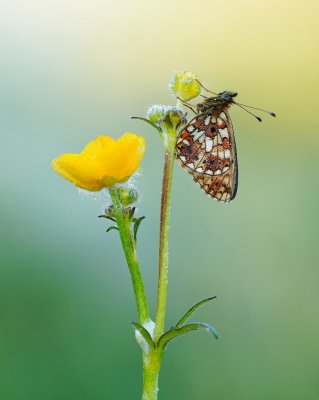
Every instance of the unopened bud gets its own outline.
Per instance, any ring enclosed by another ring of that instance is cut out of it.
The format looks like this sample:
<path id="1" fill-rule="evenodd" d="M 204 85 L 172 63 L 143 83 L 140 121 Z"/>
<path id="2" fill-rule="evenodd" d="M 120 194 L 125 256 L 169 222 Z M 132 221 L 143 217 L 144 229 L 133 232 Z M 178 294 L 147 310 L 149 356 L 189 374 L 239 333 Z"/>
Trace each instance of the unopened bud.
<path id="1" fill-rule="evenodd" d="M 201 91 L 201 87 L 198 81 L 196 76 L 191 72 L 187 71 L 181 72 L 182 71 L 177 71 L 169 83 L 169 87 L 175 96 L 179 98 L 184 101 L 190 100 L 200 95 Z"/>
<path id="2" fill-rule="evenodd" d="M 121 204 L 125 207 L 126 207 L 137 201 L 138 197 L 138 192 L 133 188 L 127 189 L 122 187 L 118 189 L 118 193 L 120 198 Z"/>
<path id="3" fill-rule="evenodd" d="M 151 121 L 156 124 L 164 131 L 170 130 L 172 129 L 176 130 L 178 128 L 182 125 L 186 123 L 186 114 L 181 108 L 174 106 L 154 105 L 147 111 L 147 118 Z"/>

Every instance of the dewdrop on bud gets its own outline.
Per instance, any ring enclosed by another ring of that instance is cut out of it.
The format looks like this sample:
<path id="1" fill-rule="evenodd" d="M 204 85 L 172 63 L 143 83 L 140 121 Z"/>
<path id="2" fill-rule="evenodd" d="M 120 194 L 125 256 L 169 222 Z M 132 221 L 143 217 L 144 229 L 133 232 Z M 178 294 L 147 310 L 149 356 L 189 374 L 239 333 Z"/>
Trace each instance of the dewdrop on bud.
<path id="1" fill-rule="evenodd" d="M 133 188 L 128 189 L 124 188 L 119 188 L 118 191 L 121 203 L 124 207 L 126 207 L 136 202 L 138 198 L 138 192 Z"/>
<path id="2" fill-rule="evenodd" d="M 163 130 L 171 129 L 175 129 L 175 130 L 186 123 L 186 114 L 180 107 L 172 106 L 158 105 L 154 105 L 149 108 L 147 114 L 147 118 L 154 123 Z"/>
<path id="3" fill-rule="evenodd" d="M 177 97 L 183 101 L 187 101 L 192 99 L 200 95 L 201 91 L 201 87 L 198 81 L 196 76 L 191 72 L 187 71 L 182 72 L 180 71 L 176 71 L 175 74 L 169 83 L 169 87 L 175 97 Z"/>
<path id="4" fill-rule="evenodd" d="M 152 105 L 148 110 L 146 116 L 150 121 L 158 125 L 164 120 L 167 113 L 170 108 L 170 106 L 162 105 Z"/>

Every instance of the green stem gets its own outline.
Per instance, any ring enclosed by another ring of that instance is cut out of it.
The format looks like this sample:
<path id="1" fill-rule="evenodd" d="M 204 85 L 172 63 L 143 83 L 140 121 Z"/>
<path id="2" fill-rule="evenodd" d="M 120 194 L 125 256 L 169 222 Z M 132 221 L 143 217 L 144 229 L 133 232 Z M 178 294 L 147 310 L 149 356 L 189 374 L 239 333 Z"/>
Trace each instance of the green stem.
<path id="1" fill-rule="evenodd" d="M 175 155 L 176 135 L 175 129 L 171 129 L 167 131 L 166 139 L 164 144 L 165 148 L 165 158 L 163 175 L 162 188 L 161 213 L 160 220 L 160 233 L 159 254 L 158 291 L 154 339 L 156 343 L 164 331 L 166 308 L 167 287 L 168 281 L 168 238 L 169 232 L 170 210 L 171 189 L 174 163 Z"/>
<path id="2" fill-rule="evenodd" d="M 161 366 L 162 350 L 161 348 L 155 348 L 151 350 L 149 354 L 143 354 L 143 391 L 142 400 L 157 400 L 158 388 L 158 379 L 160 367 Z"/>
<path id="3" fill-rule="evenodd" d="M 164 165 L 162 187 L 161 212 L 160 221 L 159 265 L 158 288 L 156 318 L 154 332 L 154 341 L 156 344 L 164 331 L 166 308 L 166 304 L 168 277 L 168 239 L 170 215 L 170 206 L 171 190 L 174 162 L 175 155 L 176 133 L 175 129 L 170 129 L 165 132 L 164 137 L 165 158 Z M 158 380 L 163 350 L 162 347 L 149 348 L 149 353 L 143 353 L 143 378 L 144 380 L 142 400 L 156 400 L 158 392 Z"/>
<path id="4" fill-rule="evenodd" d="M 109 191 L 112 199 L 117 225 L 126 259 L 129 269 L 133 286 L 139 321 L 142 325 L 150 320 L 148 306 L 145 293 L 144 286 L 138 262 L 137 255 L 136 243 L 132 235 L 129 218 L 123 213 L 123 209 L 118 192 L 116 188 L 110 188 Z"/>

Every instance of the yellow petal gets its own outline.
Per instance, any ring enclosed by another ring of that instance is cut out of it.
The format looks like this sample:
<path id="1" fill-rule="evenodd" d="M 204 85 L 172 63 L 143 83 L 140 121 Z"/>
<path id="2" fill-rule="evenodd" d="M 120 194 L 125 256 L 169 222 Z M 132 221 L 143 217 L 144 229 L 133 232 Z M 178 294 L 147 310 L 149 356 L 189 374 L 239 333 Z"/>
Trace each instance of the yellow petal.
<path id="1" fill-rule="evenodd" d="M 92 160 L 84 157 L 80 154 L 65 154 L 52 161 L 52 166 L 55 171 L 78 187 L 88 190 L 93 191 L 97 191 L 103 189 L 103 183 L 98 178 L 98 168 Z"/>
<path id="2" fill-rule="evenodd" d="M 80 154 L 63 154 L 52 162 L 53 169 L 62 176 L 77 186 L 90 191 L 98 191 L 106 187 L 110 187 L 117 183 L 125 182 L 137 169 L 144 154 L 145 148 L 145 139 L 132 133 L 127 133 L 116 141 L 112 138 L 105 136 L 100 136 L 95 140 L 89 143 Z"/>
<path id="3" fill-rule="evenodd" d="M 123 182 L 129 177 L 138 169 L 140 162 L 143 157 L 145 150 L 145 142 L 144 138 L 128 132 L 118 139 L 114 147 L 112 156 L 113 160 L 112 167 L 112 176 L 114 176 L 118 182 Z"/>
<path id="4" fill-rule="evenodd" d="M 114 139 L 110 137 L 101 135 L 97 137 L 94 141 L 89 142 L 81 153 L 83 155 L 90 155 L 95 156 L 102 153 L 107 150 L 111 148 L 110 147 L 116 143 Z"/>

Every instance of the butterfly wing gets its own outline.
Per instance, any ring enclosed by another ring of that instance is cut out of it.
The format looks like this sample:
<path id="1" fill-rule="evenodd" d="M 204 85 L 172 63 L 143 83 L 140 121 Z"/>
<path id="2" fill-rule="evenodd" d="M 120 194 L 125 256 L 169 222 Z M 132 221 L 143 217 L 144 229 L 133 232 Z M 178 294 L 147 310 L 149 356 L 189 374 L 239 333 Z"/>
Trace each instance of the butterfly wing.
<path id="1" fill-rule="evenodd" d="M 196 182 L 212 197 L 225 202 L 231 201 L 235 197 L 237 189 L 238 174 L 237 157 L 235 139 L 232 124 L 228 111 L 224 110 L 220 112 L 209 114 L 201 114 L 195 117 L 181 132 L 178 137 L 176 147 L 176 154 L 182 165 L 193 177 Z"/>

